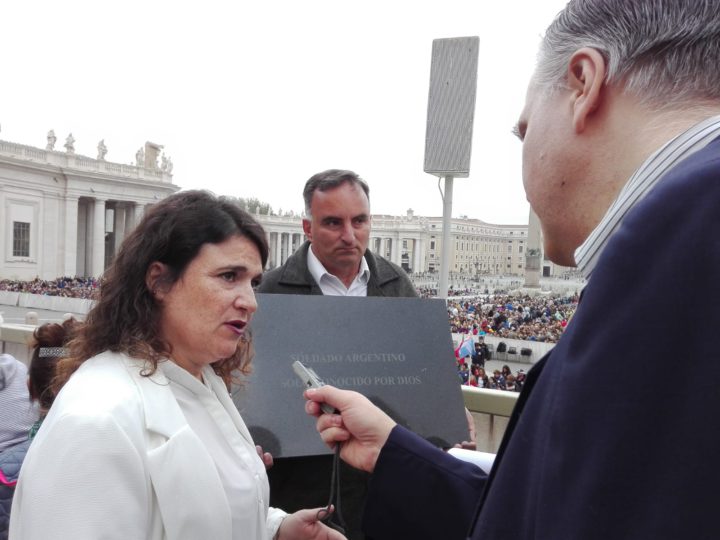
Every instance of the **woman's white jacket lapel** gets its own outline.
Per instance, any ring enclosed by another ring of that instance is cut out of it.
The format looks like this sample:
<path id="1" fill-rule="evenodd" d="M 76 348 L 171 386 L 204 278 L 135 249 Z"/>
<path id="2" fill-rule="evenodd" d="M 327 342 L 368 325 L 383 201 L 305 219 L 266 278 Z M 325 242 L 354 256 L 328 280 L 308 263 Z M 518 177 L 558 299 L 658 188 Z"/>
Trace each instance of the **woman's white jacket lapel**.
<path id="1" fill-rule="evenodd" d="M 27 455 L 19 480 L 11 513 L 10 540 L 45 540 L 49 538 L 71 538 L 75 540 L 118 539 L 145 536 L 153 540 L 231 539 L 232 524 L 229 504 L 215 464 L 199 438 L 189 427 L 165 375 L 159 369 L 150 377 L 141 376 L 143 363 L 119 353 L 105 352 L 85 362 L 71 378 L 57 398 Z M 242 435 L 251 441 L 248 431 L 226 392 L 222 390 L 217 393 Z"/>

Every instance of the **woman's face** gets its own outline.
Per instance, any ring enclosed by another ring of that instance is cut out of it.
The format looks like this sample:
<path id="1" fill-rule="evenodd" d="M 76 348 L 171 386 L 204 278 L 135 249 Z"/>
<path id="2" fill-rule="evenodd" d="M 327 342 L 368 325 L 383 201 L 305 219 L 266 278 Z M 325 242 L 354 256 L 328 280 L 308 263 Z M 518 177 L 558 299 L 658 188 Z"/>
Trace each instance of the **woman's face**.
<path id="1" fill-rule="evenodd" d="M 160 332 L 162 337 L 172 348 L 171 358 L 179 365 L 199 378 L 203 366 L 233 355 L 243 334 L 257 307 L 253 288 L 259 281 L 263 270 L 259 251 L 253 242 L 245 237 L 237 235 L 217 244 L 205 243 L 195 258 L 190 262 L 181 278 L 165 291 L 158 291 L 157 297 L 161 304 Z"/>

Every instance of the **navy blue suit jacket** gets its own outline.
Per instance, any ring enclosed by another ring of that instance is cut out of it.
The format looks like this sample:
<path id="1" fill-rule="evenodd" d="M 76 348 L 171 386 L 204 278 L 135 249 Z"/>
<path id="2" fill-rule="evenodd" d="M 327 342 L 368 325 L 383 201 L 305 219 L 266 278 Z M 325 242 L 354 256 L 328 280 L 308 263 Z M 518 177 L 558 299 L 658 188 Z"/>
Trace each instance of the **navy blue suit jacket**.
<path id="1" fill-rule="evenodd" d="M 380 456 L 372 481 L 363 525 L 371 538 L 514 540 L 720 539 L 720 390 L 720 182 L 720 138 L 672 169 L 648 196 L 631 211 L 602 254 L 573 319 L 556 347 L 532 369 L 508 426 L 489 479 L 402 429 L 396 427 Z"/>

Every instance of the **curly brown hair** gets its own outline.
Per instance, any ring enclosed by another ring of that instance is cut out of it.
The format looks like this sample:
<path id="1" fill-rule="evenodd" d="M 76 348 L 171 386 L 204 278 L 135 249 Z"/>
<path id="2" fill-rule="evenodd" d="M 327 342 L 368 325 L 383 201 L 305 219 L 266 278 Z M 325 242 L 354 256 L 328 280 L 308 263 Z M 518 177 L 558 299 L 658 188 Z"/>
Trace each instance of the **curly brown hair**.
<path id="1" fill-rule="evenodd" d="M 159 337 L 160 307 L 146 283 L 147 270 L 153 262 L 162 262 L 168 269 L 164 285 L 169 287 L 180 279 L 189 264 L 198 254 L 204 243 L 218 244 L 233 236 L 239 235 L 248 239 L 258 248 L 264 269 L 268 256 L 268 246 L 264 229 L 254 218 L 231 199 L 214 195 L 207 191 L 193 190 L 173 194 L 151 207 L 137 226 L 124 241 L 112 264 L 103 277 L 97 302 L 73 340 L 68 343 L 69 355 L 58 363 L 54 385 L 57 392 L 84 361 L 104 351 L 122 352 L 132 357 L 148 361 L 150 365 L 142 374 L 148 376 L 155 372 L 159 361 L 171 356 L 173 346 Z M 212 364 L 214 371 L 229 385 L 235 372 L 248 373 L 251 357 L 247 339 L 241 341 L 235 354 Z"/>

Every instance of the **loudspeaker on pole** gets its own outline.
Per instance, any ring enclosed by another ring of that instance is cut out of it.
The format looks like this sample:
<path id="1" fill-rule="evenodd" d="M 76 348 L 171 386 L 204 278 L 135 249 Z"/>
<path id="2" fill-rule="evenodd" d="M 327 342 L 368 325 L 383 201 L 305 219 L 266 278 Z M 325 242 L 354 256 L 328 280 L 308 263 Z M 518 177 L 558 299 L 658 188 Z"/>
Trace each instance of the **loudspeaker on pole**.
<path id="1" fill-rule="evenodd" d="M 477 81 L 479 36 L 467 37 L 433 39 L 426 133 L 424 172 L 440 177 L 469 177 Z"/>

